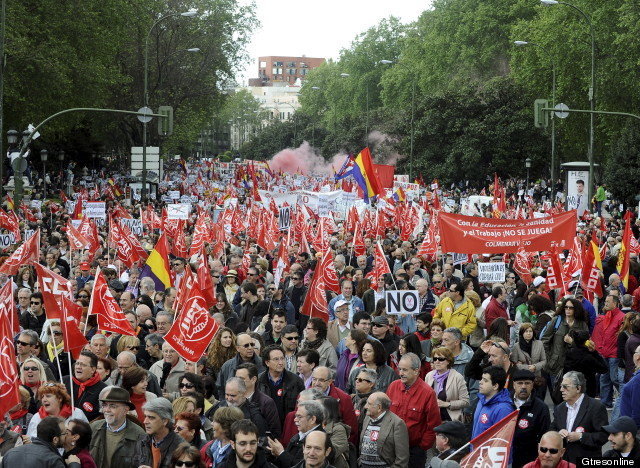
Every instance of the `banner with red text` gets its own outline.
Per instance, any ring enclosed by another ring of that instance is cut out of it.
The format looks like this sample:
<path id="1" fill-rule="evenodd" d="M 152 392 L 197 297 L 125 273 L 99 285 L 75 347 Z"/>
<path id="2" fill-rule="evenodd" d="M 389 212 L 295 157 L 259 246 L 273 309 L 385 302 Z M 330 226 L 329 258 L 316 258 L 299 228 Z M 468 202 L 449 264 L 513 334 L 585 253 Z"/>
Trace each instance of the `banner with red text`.
<path id="1" fill-rule="evenodd" d="M 517 253 L 520 249 L 529 252 L 548 251 L 554 245 L 561 249 L 571 248 L 576 231 L 576 213 L 572 211 L 554 216 L 536 219 L 516 220 L 483 218 L 453 214 L 442 212 L 439 217 L 440 240 L 443 251 L 450 252 L 474 254 L 489 253 Z"/>

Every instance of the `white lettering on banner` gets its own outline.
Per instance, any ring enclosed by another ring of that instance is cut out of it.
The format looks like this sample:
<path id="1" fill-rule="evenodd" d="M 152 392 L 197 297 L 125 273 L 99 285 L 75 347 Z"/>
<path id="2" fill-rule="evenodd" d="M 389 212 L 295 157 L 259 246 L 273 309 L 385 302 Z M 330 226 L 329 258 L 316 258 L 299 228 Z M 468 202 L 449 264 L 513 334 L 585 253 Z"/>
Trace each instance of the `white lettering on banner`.
<path id="1" fill-rule="evenodd" d="M 506 266 L 504 262 L 478 262 L 478 281 L 481 283 L 497 283 L 505 281 Z"/>
<path id="2" fill-rule="evenodd" d="M 5 249 L 11 245 L 15 244 L 15 239 L 14 234 L 11 233 L 7 234 L 0 234 L 0 249 Z"/>
<path id="3" fill-rule="evenodd" d="M 414 290 L 396 290 L 392 291 L 386 291 L 385 296 L 387 308 L 387 314 L 391 315 L 406 314 L 414 315 L 420 313 L 420 304 L 418 291 Z"/>
<path id="4" fill-rule="evenodd" d="M 286 231 L 290 229 L 291 223 L 291 215 L 290 211 L 291 211 L 290 207 L 283 207 L 279 209 L 278 224 L 280 231 Z"/>
<path id="5" fill-rule="evenodd" d="M 188 219 L 190 211 L 190 204 L 167 204 L 167 219 Z"/>
<path id="6" fill-rule="evenodd" d="M 98 219 L 106 219 L 106 202 L 97 202 L 91 201 L 93 202 L 86 202 L 86 205 L 84 207 L 84 215 L 89 218 Z"/>
<path id="7" fill-rule="evenodd" d="M 120 220 L 120 224 L 129 228 L 134 235 L 139 236 L 143 235 L 143 228 L 141 219 L 137 219 L 121 218 Z"/>
<path id="8" fill-rule="evenodd" d="M 175 191 L 173 190 L 168 192 L 168 197 L 173 200 L 179 200 L 180 198 L 180 191 Z"/>

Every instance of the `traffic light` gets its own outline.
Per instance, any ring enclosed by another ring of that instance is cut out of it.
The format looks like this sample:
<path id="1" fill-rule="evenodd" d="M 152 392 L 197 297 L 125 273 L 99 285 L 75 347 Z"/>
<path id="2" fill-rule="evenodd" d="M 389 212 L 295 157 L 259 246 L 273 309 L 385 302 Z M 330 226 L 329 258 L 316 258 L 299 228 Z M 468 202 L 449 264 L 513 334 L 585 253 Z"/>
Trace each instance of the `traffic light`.
<path id="1" fill-rule="evenodd" d="M 549 112 L 541 110 L 544 108 L 548 108 L 549 104 L 548 100 L 544 99 L 536 99 L 534 103 L 534 124 L 536 128 L 546 128 L 549 123 Z"/>
<path id="2" fill-rule="evenodd" d="M 160 136 L 167 136 L 172 134 L 173 130 L 173 108 L 170 106 L 160 106 L 158 112 L 164 116 L 158 118 L 158 132 Z"/>

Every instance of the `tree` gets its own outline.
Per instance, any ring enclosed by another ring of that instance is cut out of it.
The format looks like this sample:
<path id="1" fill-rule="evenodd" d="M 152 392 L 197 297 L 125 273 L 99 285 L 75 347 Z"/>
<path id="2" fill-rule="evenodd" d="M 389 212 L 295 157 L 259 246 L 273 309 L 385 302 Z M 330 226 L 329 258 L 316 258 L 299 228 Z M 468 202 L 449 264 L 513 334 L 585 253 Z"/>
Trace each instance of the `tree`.
<path id="1" fill-rule="evenodd" d="M 611 152 L 606 162 L 604 169 L 604 181 L 613 195 L 621 200 L 628 205 L 634 206 L 636 202 L 635 197 L 640 194 L 637 182 L 640 178 L 640 167 L 637 162 L 640 160 L 640 124 L 634 120 L 626 123 L 623 127 L 620 135 L 616 142 L 612 145 Z"/>

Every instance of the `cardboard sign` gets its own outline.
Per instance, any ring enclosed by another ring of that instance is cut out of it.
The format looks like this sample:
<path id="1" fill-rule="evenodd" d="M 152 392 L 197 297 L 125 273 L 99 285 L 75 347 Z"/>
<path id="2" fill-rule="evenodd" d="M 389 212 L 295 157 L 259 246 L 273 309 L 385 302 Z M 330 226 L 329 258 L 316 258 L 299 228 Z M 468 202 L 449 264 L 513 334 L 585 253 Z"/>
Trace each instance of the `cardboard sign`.
<path id="1" fill-rule="evenodd" d="M 143 235 L 143 228 L 141 219 L 136 219 L 120 218 L 120 224 L 129 228 L 134 235 L 139 236 Z"/>
<path id="2" fill-rule="evenodd" d="M 386 291 L 385 295 L 387 310 L 387 314 L 391 315 L 406 314 L 418 314 L 420 311 L 420 304 L 418 291 L 414 290 L 395 290 L 391 291 Z"/>
<path id="3" fill-rule="evenodd" d="M 453 264 L 454 266 L 467 263 L 469 262 L 468 254 L 454 253 L 452 255 L 453 260 Z"/>
<path id="4" fill-rule="evenodd" d="M 89 218 L 98 219 L 106 219 L 106 203 L 104 202 L 87 201 L 84 210 L 84 215 Z"/>
<path id="5" fill-rule="evenodd" d="M 179 200 L 180 198 L 180 191 L 177 191 L 173 190 L 168 192 L 168 197 L 173 200 Z"/>
<path id="6" fill-rule="evenodd" d="M 172 220 L 178 219 L 182 219 L 187 220 L 189 216 L 190 210 L 190 204 L 167 204 L 167 219 Z"/>
<path id="7" fill-rule="evenodd" d="M 480 262 L 476 265 L 478 265 L 478 281 L 481 283 L 499 283 L 505 281 L 506 266 L 504 262 L 490 262 L 486 263 Z"/>
<path id="8" fill-rule="evenodd" d="M 15 239 L 14 234 L 11 233 L 7 234 L 0 234 L 0 249 L 5 249 L 14 244 L 15 244 Z"/>
<path id="9" fill-rule="evenodd" d="M 279 231 L 286 231 L 290 229 L 291 223 L 291 211 L 290 207 L 283 207 L 279 209 L 278 223 Z"/>

